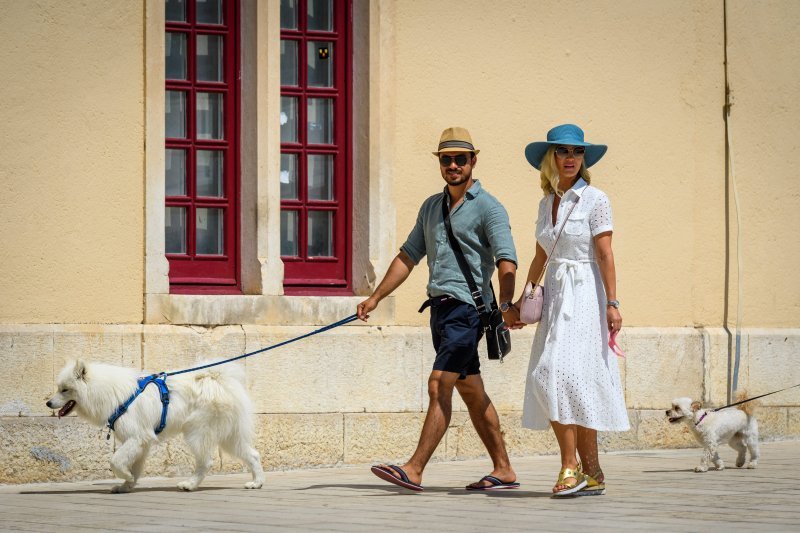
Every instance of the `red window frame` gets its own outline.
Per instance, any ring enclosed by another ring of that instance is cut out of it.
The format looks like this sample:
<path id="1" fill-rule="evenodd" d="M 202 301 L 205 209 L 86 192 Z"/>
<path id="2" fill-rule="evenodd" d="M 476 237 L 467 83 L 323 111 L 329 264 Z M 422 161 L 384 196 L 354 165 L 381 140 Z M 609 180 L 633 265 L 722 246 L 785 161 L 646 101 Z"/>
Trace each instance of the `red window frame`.
<path id="1" fill-rule="evenodd" d="M 352 142 L 352 0 L 333 0 L 333 32 L 307 30 L 307 0 L 298 0 L 298 29 L 281 29 L 281 39 L 298 41 L 298 86 L 281 86 L 281 96 L 296 97 L 298 102 L 298 143 L 281 143 L 281 154 L 298 154 L 298 199 L 281 199 L 281 210 L 298 212 L 298 256 L 281 256 L 284 263 L 284 292 L 289 295 L 352 294 L 351 278 L 352 274 Z M 334 88 L 307 87 L 307 45 L 309 41 L 333 41 Z M 307 99 L 316 97 L 333 98 L 333 145 L 308 144 Z M 307 158 L 308 154 L 330 154 L 334 156 L 333 200 L 309 200 L 308 195 Z M 310 211 L 333 211 L 333 257 L 308 257 L 308 215 Z"/>
<path id="2" fill-rule="evenodd" d="M 186 22 L 166 22 L 164 31 L 182 33 L 187 36 L 187 80 L 166 79 L 165 91 L 183 91 L 186 95 L 186 138 L 165 138 L 165 149 L 181 149 L 186 151 L 186 196 L 165 196 L 165 206 L 186 208 L 187 254 L 168 253 L 170 293 L 203 293 L 234 294 L 241 293 L 240 270 L 240 204 L 239 200 L 240 178 L 240 66 L 239 0 L 223 0 L 223 25 L 197 24 L 195 0 L 188 0 Z M 196 76 L 196 43 L 199 33 L 223 36 L 224 82 L 197 81 Z M 196 254 L 196 212 L 198 208 L 222 208 L 224 215 L 223 255 Z M 204 149 L 222 150 L 223 154 L 223 198 L 197 196 L 196 153 Z M 196 101 L 198 91 L 223 94 L 223 140 L 197 139 Z"/>

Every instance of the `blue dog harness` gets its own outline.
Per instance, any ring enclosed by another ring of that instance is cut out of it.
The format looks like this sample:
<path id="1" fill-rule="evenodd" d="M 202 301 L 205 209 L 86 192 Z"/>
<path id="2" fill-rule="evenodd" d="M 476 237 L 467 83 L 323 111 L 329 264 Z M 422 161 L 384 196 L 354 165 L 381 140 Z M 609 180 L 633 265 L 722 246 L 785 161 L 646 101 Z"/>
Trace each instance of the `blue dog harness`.
<path id="1" fill-rule="evenodd" d="M 159 389 L 162 406 L 162 411 L 159 425 L 155 430 L 155 434 L 159 434 L 165 428 L 169 401 L 169 390 L 166 383 L 166 374 L 155 374 L 138 379 L 138 388 L 123 404 L 119 406 L 107 421 L 107 426 L 109 430 L 106 440 L 110 439 L 110 434 L 114 427 L 115 422 L 125 413 L 133 402 L 145 389 L 149 384 L 154 383 Z"/>

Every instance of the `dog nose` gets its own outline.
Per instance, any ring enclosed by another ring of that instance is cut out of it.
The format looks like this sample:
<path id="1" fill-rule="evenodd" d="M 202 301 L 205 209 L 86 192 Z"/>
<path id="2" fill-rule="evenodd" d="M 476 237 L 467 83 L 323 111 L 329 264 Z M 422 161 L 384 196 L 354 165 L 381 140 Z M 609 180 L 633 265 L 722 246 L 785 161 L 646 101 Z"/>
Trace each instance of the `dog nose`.
<path id="1" fill-rule="evenodd" d="M 52 408 L 51 401 L 52 400 L 48 400 L 46 403 L 46 405 L 48 408 Z"/>
<path id="2" fill-rule="evenodd" d="M 667 410 L 665 412 L 668 417 L 670 413 L 670 412 L 671 411 Z"/>

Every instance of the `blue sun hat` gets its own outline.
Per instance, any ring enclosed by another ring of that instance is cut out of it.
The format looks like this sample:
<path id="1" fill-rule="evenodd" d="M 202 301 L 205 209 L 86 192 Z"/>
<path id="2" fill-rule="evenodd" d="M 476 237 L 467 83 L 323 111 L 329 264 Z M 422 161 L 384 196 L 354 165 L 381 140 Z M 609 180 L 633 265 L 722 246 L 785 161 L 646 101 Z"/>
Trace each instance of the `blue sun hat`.
<path id="1" fill-rule="evenodd" d="M 551 145 L 560 145 L 581 146 L 585 147 L 584 163 L 587 168 L 595 164 L 603 157 L 607 150 L 607 145 L 593 144 L 584 141 L 584 133 L 581 128 L 573 124 L 564 124 L 555 127 L 548 131 L 547 136 L 547 141 L 543 142 L 533 142 L 527 145 L 525 149 L 525 155 L 528 162 L 538 170 L 541 170 L 541 162 L 546 152 Z"/>

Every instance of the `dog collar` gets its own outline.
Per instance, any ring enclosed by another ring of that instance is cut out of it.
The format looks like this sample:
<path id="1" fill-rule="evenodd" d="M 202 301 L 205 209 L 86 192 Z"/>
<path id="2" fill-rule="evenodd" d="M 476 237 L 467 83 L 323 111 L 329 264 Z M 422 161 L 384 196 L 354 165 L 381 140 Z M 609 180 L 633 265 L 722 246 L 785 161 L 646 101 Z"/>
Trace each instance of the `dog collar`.
<path id="1" fill-rule="evenodd" d="M 697 427 L 704 419 L 707 415 L 708 413 L 709 412 L 705 411 L 697 422 L 695 422 L 695 426 Z"/>

